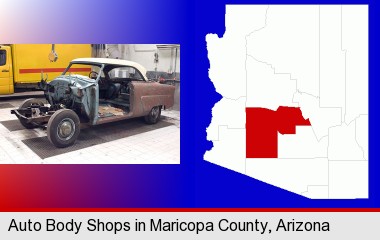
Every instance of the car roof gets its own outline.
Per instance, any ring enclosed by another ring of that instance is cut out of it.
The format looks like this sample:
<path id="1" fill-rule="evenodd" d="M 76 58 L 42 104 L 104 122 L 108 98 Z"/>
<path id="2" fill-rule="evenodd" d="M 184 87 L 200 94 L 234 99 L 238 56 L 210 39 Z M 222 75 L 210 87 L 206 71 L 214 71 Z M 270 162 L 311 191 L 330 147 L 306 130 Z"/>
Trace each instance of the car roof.
<path id="1" fill-rule="evenodd" d="M 121 59 L 103 58 L 78 58 L 72 60 L 71 63 L 86 63 L 99 65 L 103 64 L 110 65 L 115 65 L 129 67 L 133 67 L 137 69 L 143 76 L 145 79 L 146 80 L 147 79 L 146 72 L 147 72 L 145 68 L 140 64 L 136 62 Z"/>

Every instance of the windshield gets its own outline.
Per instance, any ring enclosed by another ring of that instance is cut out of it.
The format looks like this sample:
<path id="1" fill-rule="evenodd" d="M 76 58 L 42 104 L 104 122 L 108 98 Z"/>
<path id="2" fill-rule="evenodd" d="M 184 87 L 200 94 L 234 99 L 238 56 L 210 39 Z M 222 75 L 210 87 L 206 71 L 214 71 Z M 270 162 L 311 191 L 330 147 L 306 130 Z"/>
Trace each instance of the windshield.
<path id="1" fill-rule="evenodd" d="M 100 71 L 100 67 L 95 65 L 85 64 L 71 64 L 63 73 L 63 75 L 80 75 L 85 76 L 91 79 L 96 79 Z M 101 76 L 104 77 L 104 73 L 102 71 Z"/>

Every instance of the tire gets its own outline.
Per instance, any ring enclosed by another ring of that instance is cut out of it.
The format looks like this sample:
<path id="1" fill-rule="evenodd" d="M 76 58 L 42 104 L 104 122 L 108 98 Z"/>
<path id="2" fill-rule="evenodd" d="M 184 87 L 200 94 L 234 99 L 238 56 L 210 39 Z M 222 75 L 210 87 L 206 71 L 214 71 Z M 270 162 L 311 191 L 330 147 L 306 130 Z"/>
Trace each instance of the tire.
<path id="1" fill-rule="evenodd" d="M 75 142 L 79 135 L 80 131 L 80 120 L 77 114 L 73 111 L 69 109 L 62 109 L 55 112 L 51 117 L 47 125 L 47 135 L 50 142 L 54 145 L 59 148 L 64 148 L 70 146 Z"/>
<path id="2" fill-rule="evenodd" d="M 155 106 L 155 108 L 154 106 L 146 117 L 145 115 L 145 122 L 149 124 L 154 124 L 158 122 L 160 118 L 161 114 L 161 106 Z"/>
<path id="3" fill-rule="evenodd" d="M 19 109 L 22 108 L 27 108 L 33 105 L 38 105 L 42 106 L 44 105 L 43 101 L 33 98 L 29 98 L 31 99 L 25 99 L 27 100 L 23 101 L 19 107 Z M 19 119 L 21 124 L 26 128 L 29 129 L 36 128 L 37 126 L 31 123 L 27 123 L 24 119 Z"/>

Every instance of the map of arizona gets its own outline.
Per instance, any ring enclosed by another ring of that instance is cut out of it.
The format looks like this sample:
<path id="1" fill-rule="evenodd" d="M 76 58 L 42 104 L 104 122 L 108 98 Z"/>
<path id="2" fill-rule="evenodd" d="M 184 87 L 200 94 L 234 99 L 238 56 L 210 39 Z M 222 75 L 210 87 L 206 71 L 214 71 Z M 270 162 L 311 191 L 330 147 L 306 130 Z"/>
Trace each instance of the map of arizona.
<path id="1" fill-rule="evenodd" d="M 212 33 L 206 36 L 208 56 L 210 62 L 209 77 L 217 90 L 223 97 L 212 109 L 212 120 L 207 130 L 207 139 L 213 142 L 213 148 L 205 153 L 204 159 L 210 162 L 309 198 L 342 199 L 368 198 L 368 5 L 227 5 L 225 19 L 226 31 L 222 37 Z"/>

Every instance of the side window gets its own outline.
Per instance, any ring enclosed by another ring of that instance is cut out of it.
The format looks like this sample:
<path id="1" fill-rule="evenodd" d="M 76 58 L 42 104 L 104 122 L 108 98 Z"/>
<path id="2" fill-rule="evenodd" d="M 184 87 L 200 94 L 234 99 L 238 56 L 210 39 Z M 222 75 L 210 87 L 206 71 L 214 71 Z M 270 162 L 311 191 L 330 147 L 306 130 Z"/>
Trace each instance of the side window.
<path id="1" fill-rule="evenodd" d="M 6 64 L 6 51 L 4 50 L 0 50 L 0 66 L 2 66 Z"/>
<path id="2" fill-rule="evenodd" d="M 141 75 L 137 70 L 132 67 L 118 67 L 120 68 L 115 68 L 110 71 L 109 74 L 110 78 L 129 78 L 137 80 L 143 80 L 142 76 Z"/>

